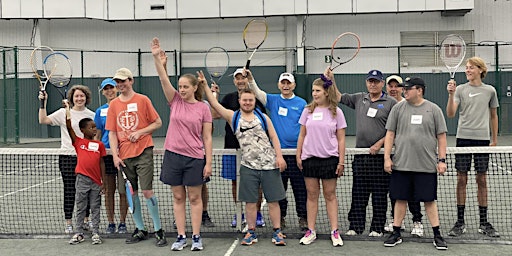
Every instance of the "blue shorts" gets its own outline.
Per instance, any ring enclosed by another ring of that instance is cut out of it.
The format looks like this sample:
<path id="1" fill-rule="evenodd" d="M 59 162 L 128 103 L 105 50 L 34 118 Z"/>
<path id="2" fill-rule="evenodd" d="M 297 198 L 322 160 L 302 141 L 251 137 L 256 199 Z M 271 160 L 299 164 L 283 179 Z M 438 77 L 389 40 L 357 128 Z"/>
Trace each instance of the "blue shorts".
<path id="1" fill-rule="evenodd" d="M 236 155 L 223 155 L 222 158 L 222 162 L 221 177 L 227 179 L 234 181 L 236 180 Z"/>
<path id="2" fill-rule="evenodd" d="M 390 184 L 390 198 L 393 200 L 401 200 L 419 202 L 431 202 L 437 200 L 437 173 L 432 173 L 414 172 L 393 170 L 391 175 Z"/>
<path id="3" fill-rule="evenodd" d="M 473 157 L 475 170 L 478 172 L 487 172 L 489 163 L 489 153 L 474 153 L 472 154 L 455 154 L 456 164 L 455 162 L 455 167 L 458 172 L 463 172 L 465 173 L 469 171 L 471 167 L 471 160 Z M 470 147 L 485 146 L 489 146 L 490 142 L 489 140 L 480 140 L 464 139 L 456 138 L 456 147 Z"/>

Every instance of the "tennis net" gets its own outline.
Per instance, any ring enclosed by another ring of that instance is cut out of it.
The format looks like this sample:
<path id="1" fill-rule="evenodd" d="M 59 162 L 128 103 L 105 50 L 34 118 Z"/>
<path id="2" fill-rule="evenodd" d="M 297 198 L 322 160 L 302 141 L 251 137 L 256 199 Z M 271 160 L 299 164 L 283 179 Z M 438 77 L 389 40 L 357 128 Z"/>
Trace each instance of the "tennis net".
<path id="1" fill-rule="evenodd" d="M 461 148 L 449 147 L 447 154 L 448 171 L 445 175 L 438 177 L 438 204 L 442 234 L 451 240 L 458 241 L 492 241 L 512 243 L 512 220 L 507 216 L 512 210 L 512 147 L 476 147 Z M 59 155 L 71 155 L 75 152 L 53 149 L 0 148 L 1 167 L 0 178 L 0 237 L 44 237 L 63 236 L 65 227 L 63 208 L 63 185 L 58 163 Z M 474 163 L 468 177 L 465 221 L 467 232 L 459 237 L 448 237 L 447 234 L 457 219 L 456 194 L 457 175 L 455 168 L 455 154 L 462 153 L 489 154 L 489 167 L 487 179 L 488 187 L 488 219 L 500 234 L 500 238 L 491 238 L 478 233 L 479 215 L 475 178 Z M 228 155 L 237 155 L 237 150 L 221 149 L 213 149 L 213 176 L 208 184 L 209 194 L 208 212 L 216 227 L 203 227 L 201 231 L 204 236 L 216 236 L 237 235 L 239 230 L 231 227 L 234 214 L 242 211 L 241 204 L 234 204 L 232 196 L 231 181 L 221 177 L 222 157 Z M 359 154 L 367 154 L 367 149 L 346 148 L 345 175 L 338 179 L 337 194 L 339 205 L 339 226 L 342 232 L 346 232 L 349 226 L 347 218 L 351 203 L 352 179 L 353 175 L 352 164 L 354 157 Z M 163 154 L 163 150 L 155 150 L 154 157 L 155 170 L 153 188 L 159 200 L 160 215 L 163 229 L 171 233 L 176 231 L 173 227 L 172 196 L 170 187 L 159 181 Z M 295 211 L 295 202 L 291 187 L 288 184 L 287 197 L 289 202 L 284 232 L 290 237 L 299 238 L 302 234 Z M 319 209 L 316 227 L 318 234 L 329 234 L 330 228 L 323 199 L 320 195 Z M 348 239 L 363 240 L 376 238 L 367 238 L 372 214 L 372 202 L 370 198 L 367 209 L 365 233 Z M 267 225 L 257 232 L 271 234 L 272 227 L 268 213 L 268 207 L 263 203 L 262 212 Z M 426 238 L 432 239 L 433 234 L 422 203 L 423 222 Z M 100 231 L 104 232 L 107 226 L 106 211 L 102 201 Z M 404 236 L 408 236 L 413 225 L 410 213 L 406 214 Z M 150 217 L 143 202 L 143 215 L 148 226 L 152 227 Z M 127 223 L 129 231 L 135 228 L 131 216 L 127 216 Z M 284 150 L 284 155 L 295 155 L 295 150 Z M 187 213 L 187 230 L 191 230 L 189 215 Z M 116 220 L 118 220 L 118 202 L 116 202 Z M 390 219 L 390 205 L 385 216 Z"/>

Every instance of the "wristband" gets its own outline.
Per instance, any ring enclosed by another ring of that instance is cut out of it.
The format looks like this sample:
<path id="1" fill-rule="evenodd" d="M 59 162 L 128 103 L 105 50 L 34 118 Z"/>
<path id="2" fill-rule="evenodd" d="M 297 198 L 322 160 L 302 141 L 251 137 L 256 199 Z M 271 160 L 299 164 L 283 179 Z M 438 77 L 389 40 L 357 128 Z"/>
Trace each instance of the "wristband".
<path id="1" fill-rule="evenodd" d="M 438 161 L 438 163 L 446 163 L 446 158 L 439 158 Z"/>

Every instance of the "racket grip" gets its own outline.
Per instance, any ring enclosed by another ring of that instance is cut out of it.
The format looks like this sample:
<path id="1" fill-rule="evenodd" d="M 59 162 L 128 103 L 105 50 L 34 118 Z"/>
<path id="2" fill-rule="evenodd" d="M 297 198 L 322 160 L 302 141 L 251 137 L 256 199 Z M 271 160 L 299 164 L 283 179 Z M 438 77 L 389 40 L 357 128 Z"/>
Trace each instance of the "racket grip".
<path id="1" fill-rule="evenodd" d="M 40 100 L 40 109 L 45 109 L 45 105 L 44 92 L 42 89 L 40 92 L 39 90 L 39 94 L 38 97 Z M 42 96 L 43 98 L 41 99 L 40 97 Z"/>
<path id="2" fill-rule="evenodd" d="M 249 59 L 248 59 L 245 66 L 245 69 L 249 69 L 251 60 Z"/>

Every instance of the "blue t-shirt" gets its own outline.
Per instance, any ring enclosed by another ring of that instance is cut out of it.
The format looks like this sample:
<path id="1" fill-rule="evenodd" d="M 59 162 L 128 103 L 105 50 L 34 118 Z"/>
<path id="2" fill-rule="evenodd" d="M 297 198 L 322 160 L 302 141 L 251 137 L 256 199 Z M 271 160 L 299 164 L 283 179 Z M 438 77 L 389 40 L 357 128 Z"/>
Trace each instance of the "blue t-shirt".
<path id="1" fill-rule="evenodd" d="M 109 131 L 105 129 L 105 126 L 107 117 L 108 107 L 109 107 L 108 102 L 97 109 L 95 114 L 94 121 L 98 130 L 101 131 L 102 135 L 101 141 L 102 141 L 107 149 L 110 149 L 109 140 Z"/>
<path id="2" fill-rule="evenodd" d="M 282 148 L 296 148 L 301 125 L 298 122 L 305 106 L 307 104 L 305 100 L 295 95 L 291 98 L 287 99 L 281 96 L 281 94 L 267 94 L 267 100 L 266 107 L 270 113 L 270 117 L 274 126 Z"/>

